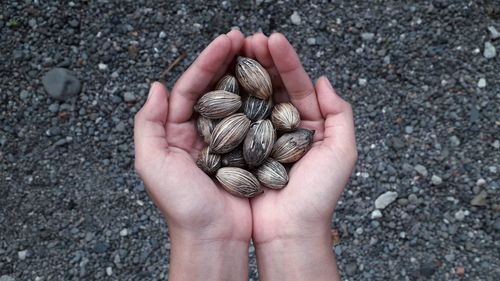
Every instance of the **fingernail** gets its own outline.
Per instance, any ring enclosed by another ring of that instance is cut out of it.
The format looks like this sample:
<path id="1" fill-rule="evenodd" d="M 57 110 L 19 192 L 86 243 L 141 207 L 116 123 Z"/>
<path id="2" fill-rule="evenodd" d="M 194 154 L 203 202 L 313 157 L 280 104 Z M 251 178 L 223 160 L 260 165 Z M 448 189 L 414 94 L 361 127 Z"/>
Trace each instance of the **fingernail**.
<path id="1" fill-rule="evenodd" d="M 331 91 L 334 91 L 333 87 L 330 82 L 328 78 L 325 76 L 323 76 L 324 80 L 326 80 L 326 84 Z"/>
<path id="2" fill-rule="evenodd" d="M 156 81 L 151 84 L 147 99 L 146 103 L 150 98 L 153 94 L 154 91 L 155 93 L 158 89 L 158 86 L 162 85 L 158 82 Z"/>

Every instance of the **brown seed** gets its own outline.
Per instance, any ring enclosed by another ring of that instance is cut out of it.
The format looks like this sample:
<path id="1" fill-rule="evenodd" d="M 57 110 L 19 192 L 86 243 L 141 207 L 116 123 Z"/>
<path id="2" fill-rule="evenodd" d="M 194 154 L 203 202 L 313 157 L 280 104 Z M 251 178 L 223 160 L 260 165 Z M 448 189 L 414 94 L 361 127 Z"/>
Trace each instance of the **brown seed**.
<path id="1" fill-rule="evenodd" d="M 259 194 L 263 192 L 263 190 L 258 181 L 256 177 L 249 172 L 243 169 L 234 167 L 222 167 L 217 172 L 216 177 L 219 181 L 225 190 L 234 195 L 239 197 L 243 197 L 247 198 L 254 197 Z"/>
<path id="2" fill-rule="evenodd" d="M 230 92 L 239 95 L 239 90 L 238 83 L 235 77 L 231 75 L 225 75 L 220 79 L 215 88 L 215 90 L 222 90 Z"/>
<path id="3" fill-rule="evenodd" d="M 278 161 L 282 163 L 290 163 L 294 162 L 298 160 L 306 153 L 310 146 L 311 146 L 314 134 L 314 130 L 300 128 L 293 132 L 283 134 L 280 138 L 278 138 L 274 145 L 271 153 L 271 157 Z"/>
<path id="4" fill-rule="evenodd" d="M 200 151 L 196 164 L 200 168 L 206 173 L 209 175 L 214 175 L 217 171 L 221 166 L 221 159 L 220 155 L 210 153 L 209 147 L 206 147 Z"/>
<path id="5" fill-rule="evenodd" d="M 272 86 L 270 77 L 267 71 L 255 60 L 248 58 L 242 57 L 238 57 L 235 71 L 236 77 L 238 81 L 243 88 L 249 95 L 266 100 L 270 98 L 272 94 Z"/>
<path id="6" fill-rule="evenodd" d="M 226 167 L 236 167 L 243 168 L 247 167 L 247 165 L 244 159 L 243 152 L 242 148 L 237 148 L 232 151 L 226 154 L 222 155 L 222 165 Z"/>
<path id="7" fill-rule="evenodd" d="M 246 135 L 250 127 L 251 121 L 242 113 L 238 113 L 225 118 L 218 123 L 213 130 L 210 145 L 211 152 L 220 154 L 227 153 L 235 148 L 242 142 Z"/>
<path id="8" fill-rule="evenodd" d="M 280 103 L 275 106 L 272 112 L 271 119 L 273 124 L 277 130 L 282 131 L 291 131 L 297 128 L 300 122 L 300 115 L 298 111 L 292 104 L 287 102 L 288 103 Z"/>
<path id="9" fill-rule="evenodd" d="M 244 141 L 243 146 L 243 155 L 246 163 L 251 167 L 256 167 L 260 165 L 270 154 L 273 148 L 273 145 L 276 138 L 276 134 L 273 126 L 270 120 L 259 120 L 251 125 L 248 133 Z"/>
<path id="10" fill-rule="evenodd" d="M 194 107 L 195 111 L 199 112 L 203 116 L 210 119 L 218 119 L 226 117 L 237 111 L 241 106 L 242 102 L 240 96 L 230 92 L 220 90 L 216 90 L 205 94 L 199 99 L 197 103 Z"/>
<path id="11" fill-rule="evenodd" d="M 284 166 L 280 163 L 272 158 L 268 158 L 257 170 L 256 173 L 258 180 L 264 185 L 270 188 L 275 189 L 280 189 L 284 187 L 288 182 L 289 178 L 286 170 Z"/>
<path id="12" fill-rule="evenodd" d="M 209 119 L 200 115 L 197 120 L 197 129 L 198 133 L 204 140 L 207 144 L 210 143 L 210 140 L 212 132 L 217 122 L 213 119 Z"/>
<path id="13" fill-rule="evenodd" d="M 254 122 L 266 118 L 270 115 L 273 108 L 273 103 L 272 99 L 264 100 L 254 97 L 248 96 L 243 103 L 243 110 L 247 117 Z"/>

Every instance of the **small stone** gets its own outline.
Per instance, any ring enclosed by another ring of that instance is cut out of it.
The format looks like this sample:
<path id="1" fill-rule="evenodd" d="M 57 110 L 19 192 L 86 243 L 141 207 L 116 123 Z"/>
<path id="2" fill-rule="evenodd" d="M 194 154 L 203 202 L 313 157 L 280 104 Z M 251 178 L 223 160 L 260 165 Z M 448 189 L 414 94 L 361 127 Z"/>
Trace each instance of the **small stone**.
<path id="1" fill-rule="evenodd" d="M 412 134 L 414 130 L 415 129 L 411 126 L 406 126 L 405 129 L 405 133 L 408 134 Z"/>
<path id="2" fill-rule="evenodd" d="M 460 210 L 456 212 L 454 216 L 456 220 L 461 221 L 465 218 L 465 214 L 464 211 Z"/>
<path id="3" fill-rule="evenodd" d="M 437 268 L 436 264 L 433 262 L 424 262 L 420 267 L 419 271 L 421 276 L 429 278 L 436 272 Z"/>
<path id="4" fill-rule="evenodd" d="M 478 80 L 477 87 L 480 88 L 485 88 L 487 84 L 486 80 L 485 78 L 481 78 Z"/>
<path id="5" fill-rule="evenodd" d="M 465 268 L 463 266 L 459 266 L 455 268 L 455 273 L 460 276 L 463 276 L 465 273 Z"/>
<path id="6" fill-rule="evenodd" d="M 476 183 L 477 186 L 482 186 L 486 184 L 486 180 L 482 178 L 481 178 L 477 180 Z"/>
<path id="7" fill-rule="evenodd" d="M 33 18 L 29 20 L 28 23 L 31 28 L 35 29 L 37 27 L 37 23 L 35 19 Z"/>
<path id="8" fill-rule="evenodd" d="M 428 173 L 428 172 L 425 166 L 418 164 L 414 166 L 414 170 L 419 174 L 424 177 L 427 177 Z"/>
<path id="9" fill-rule="evenodd" d="M 128 231 L 125 227 L 125 229 L 122 229 L 120 232 L 120 236 L 124 237 L 128 235 Z"/>
<path id="10" fill-rule="evenodd" d="M 498 149 L 500 148 L 500 140 L 496 140 L 491 144 L 493 148 Z"/>
<path id="11" fill-rule="evenodd" d="M 398 196 L 398 194 L 397 192 L 387 191 L 379 196 L 375 201 L 375 205 L 376 209 L 384 209 L 390 204 L 396 200 Z"/>
<path id="12" fill-rule="evenodd" d="M 29 251 L 26 250 L 21 250 L 23 251 L 19 251 L 18 254 L 18 258 L 21 260 L 25 260 L 27 256 L 27 252 Z"/>
<path id="13" fill-rule="evenodd" d="M 377 210 L 372 211 L 371 215 L 371 219 L 377 219 L 382 217 L 382 212 L 380 210 L 376 209 Z"/>
<path id="14" fill-rule="evenodd" d="M 438 175 L 434 175 L 431 177 L 431 181 L 433 185 L 439 185 L 443 182 L 442 181 L 441 177 L 437 176 Z"/>
<path id="15" fill-rule="evenodd" d="M 71 27 L 76 28 L 79 26 L 79 21 L 75 19 L 73 19 L 68 22 Z"/>
<path id="16" fill-rule="evenodd" d="M 500 32 L 498 32 L 496 28 L 494 26 L 490 26 L 487 28 L 490 33 L 491 38 L 494 39 L 500 38 Z"/>
<path id="17" fill-rule="evenodd" d="M 455 147 L 460 145 L 461 143 L 458 137 L 454 135 L 450 137 L 449 140 L 452 146 L 456 146 Z"/>
<path id="18" fill-rule="evenodd" d="M 52 103 L 54 104 L 49 105 L 48 110 L 53 113 L 57 113 L 59 110 L 59 103 Z"/>
<path id="19" fill-rule="evenodd" d="M 107 267 L 106 270 L 106 274 L 109 276 L 111 276 L 113 273 L 112 267 Z"/>
<path id="20" fill-rule="evenodd" d="M 453 262 L 455 259 L 455 255 L 453 254 L 447 254 L 446 256 L 445 254 L 445 259 L 449 262 Z"/>
<path id="21" fill-rule="evenodd" d="M 413 204 L 417 204 L 418 202 L 418 197 L 414 194 L 413 193 L 408 196 L 408 201 L 412 203 Z"/>
<path id="22" fill-rule="evenodd" d="M 94 248 L 95 252 L 100 254 L 105 253 L 107 252 L 108 248 L 108 244 L 105 242 L 97 242 Z"/>
<path id="23" fill-rule="evenodd" d="M 314 38 L 308 38 L 307 41 L 308 45 L 316 45 L 316 38 L 312 37 Z"/>
<path id="24" fill-rule="evenodd" d="M 348 276 L 349 275 L 354 275 L 356 273 L 357 267 L 356 263 L 350 263 L 346 265 L 345 270 Z"/>
<path id="25" fill-rule="evenodd" d="M 162 30 L 159 34 L 159 38 L 162 39 L 166 38 L 167 36 L 167 34 L 163 31 Z"/>
<path id="26" fill-rule="evenodd" d="M 362 86 L 366 86 L 367 82 L 367 79 L 363 78 L 359 78 L 358 81 L 358 85 Z"/>
<path id="27" fill-rule="evenodd" d="M 107 64 L 101 63 L 98 64 L 98 69 L 102 71 L 104 71 L 108 69 L 108 68 Z"/>
<path id="28" fill-rule="evenodd" d="M 15 281 L 15 278 L 12 277 L 8 275 L 3 275 L 1 276 L 0 277 L 0 281 Z"/>
<path id="29" fill-rule="evenodd" d="M 127 126 L 126 125 L 124 122 L 120 122 L 115 126 L 115 130 L 118 132 L 123 132 L 125 131 Z"/>
<path id="30" fill-rule="evenodd" d="M 136 100 L 136 96 L 131 92 L 125 92 L 124 94 L 124 98 L 125 102 L 135 102 Z"/>
<path id="31" fill-rule="evenodd" d="M 80 81 L 76 77 L 75 73 L 71 71 L 64 68 L 53 68 L 44 75 L 42 79 L 42 83 L 46 92 L 51 97 L 58 100 L 66 100 L 76 95 L 80 92 L 81 88 Z"/>
<path id="32" fill-rule="evenodd" d="M 471 200 L 470 204 L 474 206 L 486 206 L 487 202 L 486 201 L 488 194 L 488 193 L 484 190 L 479 193 Z"/>
<path id="33" fill-rule="evenodd" d="M 297 11 L 294 11 L 290 17 L 291 22 L 295 25 L 300 25 L 301 23 L 301 18 Z"/>
<path id="34" fill-rule="evenodd" d="M 484 49 L 483 56 L 488 59 L 494 58 L 496 55 L 496 49 L 494 45 L 490 42 L 485 42 L 484 45 Z"/>
<path id="35" fill-rule="evenodd" d="M 500 216 L 498 217 L 497 217 L 493 225 L 493 228 L 498 231 L 500 231 Z"/>
<path id="36" fill-rule="evenodd" d="M 374 39 L 375 35 L 376 34 L 372 33 L 366 32 L 368 33 L 362 33 L 361 36 L 362 40 L 367 41 L 372 41 Z"/>
<path id="37" fill-rule="evenodd" d="M 490 173 L 496 174 L 497 172 L 497 167 L 495 166 L 489 166 L 488 169 Z"/>
<path id="38" fill-rule="evenodd" d="M 20 98 L 23 100 L 26 100 L 30 95 L 28 91 L 24 90 L 22 90 L 20 94 Z"/>

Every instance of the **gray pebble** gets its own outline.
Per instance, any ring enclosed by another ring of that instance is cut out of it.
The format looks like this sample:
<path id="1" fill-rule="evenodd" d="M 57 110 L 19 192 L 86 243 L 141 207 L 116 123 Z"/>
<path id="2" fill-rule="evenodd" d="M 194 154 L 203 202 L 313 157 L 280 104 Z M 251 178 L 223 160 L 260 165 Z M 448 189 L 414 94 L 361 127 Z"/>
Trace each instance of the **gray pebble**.
<path id="1" fill-rule="evenodd" d="M 53 103 L 49 105 L 48 110 L 53 113 L 57 113 L 59 110 L 59 103 Z"/>
<path id="2" fill-rule="evenodd" d="M 76 28 L 79 26 L 79 21 L 75 19 L 73 19 L 68 22 L 71 27 Z"/>
<path id="3" fill-rule="evenodd" d="M 454 135 L 450 137 L 449 140 L 451 145 L 457 147 L 455 146 L 459 146 L 461 143 L 458 137 Z"/>
<path id="4" fill-rule="evenodd" d="M 484 49 L 483 56 L 488 59 L 494 58 L 496 55 L 496 49 L 494 45 L 490 42 L 485 42 L 484 45 Z"/>
<path id="5" fill-rule="evenodd" d="M 498 32 L 498 31 L 494 26 L 490 26 L 487 28 L 490 33 L 491 38 L 494 39 L 500 38 L 500 32 Z"/>
<path id="6" fill-rule="evenodd" d="M 442 181 L 441 177 L 437 176 L 438 175 L 434 175 L 431 177 L 431 181 L 433 185 L 439 185 L 443 182 Z"/>
<path id="7" fill-rule="evenodd" d="M 412 126 L 406 126 L 405 129 L 405 133 L 408 134 L 412 134 L 414 129 L 413 128 Z"/>
<path id="8" fill-rule="evenodd" d="M 500 232 L 500 216 L 498 217 L 497 217 L 493 225 L 493 228 L 498 231 Z"/>
<path id="9" fill-rule="evenodd" d="M 27 250 L 23 250 L 18 252 L 18 256 L 19 260 L 25 260 L 27 256 L 28 252 Z"/>
<path id="10" fill-rule="evenodd" d="M 0 281 L 15 281 L 15 278 L 8 275 L 3 275 L 0 277 Z"/>
<path id="11" fill-rule="evenodd" d="M 28 91 L 24 90 L 22 90 L 20 94 L 20 98 L 23 100 L 26 100 L 30 95 Z"/>
<path id="12" fill-rule="evenodd" d="M 313 38 L 308 38 L 307 41 L 308 45 L 316 45 L 316 38 L 312 37 Z"/>
<path id="13" fill-rule="evenodd" d="M 124 98 L 125 102 L 135 102 L 136 100 L 136 96 L 131 92 L 125 92 L 124 94 Z"/>
<path id="14" fill-rule="evenodd" d="M 64 68 L 53 68 L 43 76 L 42 81 L 45 90 L 48 94 L 51 97 L 58 100 L 66 100 L 76 95 L 80 92 L 81 88 L 80 81 L 76 77 L 75 73 L 71 71 Z"/>
<path id="15" fill-rule="evenodd" d="M 418 164 L 414 166 L 414 170 L 419 174 L 424 177 L 427 177 L 428 173 L 428 172 L 425 166 Z"/>
<path id="16" fill-rule="evenodd" d="M 346 265 L 345 270 L 348 275 L 354 275 L 356 272 L 357 268 L 357 264 L 355 263 L 350 263 Z"/>
<path id="17" fill-rule="evenodd" d="M 372 41 L 374 39 L 375 35 L 374 33 L 370 33 L 366 32 L 368 33 L 362 33 L 361 36 L 362 40 L 367 41 Z"/>
<path id="18" fill-rule="evenodd" d="M 124 122 L 120 122 L 115 126 L 115 130 L 118 132 L 123 132 L 125 131 L 127 126 L 126 125 Z"/>

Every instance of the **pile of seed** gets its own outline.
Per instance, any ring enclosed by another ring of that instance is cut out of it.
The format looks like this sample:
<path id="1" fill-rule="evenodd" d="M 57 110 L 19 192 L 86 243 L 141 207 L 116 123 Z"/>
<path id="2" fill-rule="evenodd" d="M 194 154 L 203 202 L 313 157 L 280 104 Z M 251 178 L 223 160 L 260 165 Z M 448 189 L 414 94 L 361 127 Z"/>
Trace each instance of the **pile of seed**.
<path id="1" fill-rule="evenodd" d="M 290 103 L 281 103 L 274 105 L 272 97 L 272 85 L 270 77 L 266 70 L 256 61 L 250 58 L 238 57 L 234 75 L 224 75 L 216 85 L 214 90 L 201 96 L 194 108 L 199 114 L 197 121 L 197 131 L 208 145 L 200 153 L 196 164 L 206 173 L 211 176 L 215 175 L 225 190 L 236 196 L 243 197 L 253 197 L 263 192 L 261 184 L 269 188 L 278 189 L 285 187 L 288 182 L 288 174 L 283 164 L 293 163 L 301 158 L 307 151 L 311 145 L 313 139 L 314 131 L 297 127 L 300 123 L 300 116 L 298 110 Z"/>

